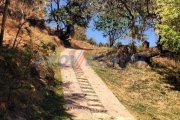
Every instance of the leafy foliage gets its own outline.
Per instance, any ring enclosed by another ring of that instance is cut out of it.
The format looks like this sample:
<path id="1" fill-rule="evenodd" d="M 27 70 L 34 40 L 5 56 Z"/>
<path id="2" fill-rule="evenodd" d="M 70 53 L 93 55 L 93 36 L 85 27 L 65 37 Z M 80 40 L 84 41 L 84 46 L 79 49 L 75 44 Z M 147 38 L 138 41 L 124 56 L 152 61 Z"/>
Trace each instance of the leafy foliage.
<path id="1" fill-rule="evenodd" d="M 91 20 L 91 16 L 92 12 L 89 6 L 91 1 L 89 0 L 83 0 L 79 1 L 73 0 L 67 0 L 63 2 L 65 4 L 62 4 L 62 0 L 59 0 L 55 1 L 51 1 L 51 3 L 50 8 L 49 6 L 50 12 L 48 18 L 48 22 L 56 22 L 57 26 L 57 32 L 64 31 L 65 31 L 65 34 L 70 35 L 72 35 L 74 32 L 74 26 L 75 24 L 82 27 L 87 27 L 90 20 Z M 60 34 L 59 32 L 58 34 Z"/>
<path id="2" fill-rule="evenodd" d="M 99 47 L 103 47 L 104 45 L 101 41 L 98 45 Z"/>
<path id="3" fill-rule="evenodd" d="M 125 0 L 127 1 L 121 0 L 107 0 L 103 3 L 100 14 L 98 15 L 98 19 L 96 23 L 96 28 L 105 32 L 105 33 L 108 37 L 108 34 L 106 34 L 107 30 L 106 28 L 116 29 L 114 30 L 117 32 L 112 32 L 116 34 L 109 36 L 115 36 L 120 35 L 117 37 L 115 37 L 115 39 L 120 37 L 121 36 L 123 37 L 128 35 L 128 36 L 132 37 L 132 43 L 134 43 L 136 39 L 142 41 L 144 37 L 143 36 L 144 31 L 150 27 L 152 27 L 154 23 L 153 21 L 156 17 L 155 13 L 154 12 L 154 2 L 151 0 L 140 0 L 142 1 L 136 0 Z M 102 26 L 103 28 L 100 27 Z M 108 30 L 111 31 L 113 30 Z"/>
<path id="4" fill-rule="evenodd" d="M 122 46 L 122 43 L 121 42 L 117 42 L 115 46 L 118 48 Z"/>
<path id="5" fill-rule="evenodd" d="M 72 37 L 77 40 L 79 40 L 86 41 L 87 39 L 86 33 L 86 29 L 82 27 L 75 25 L 74 28 L 75 28 L 75 32 L 73 36 Z"/>
<path id="6" fill-rule="evenodd" d="M 104 37 L 108 37 L 108 42 L 109 40 L 110 47 L 113 46 L 116 41 L 117 40 L 123 37 L 124 34 L 127 29 L 126 30 L 127 26 L 127 20 L 122 18 L 113 18 L 113 16 L 108 14 L 104 15 L 99 16 L 98 21 L 95 22 L 95 26 L 97 30 L 102 31 L 103 31 L 103 35 Z"/>
<path id="7" fill-rule="evenodd" d="M 90 38 L 86 41 L 89 43 L 93 45 L 96 45 L 97 44 L 95 40 L 92 38 Z"/>
<path id="8" fill-rule="evenodd" d="M 157 7 L 158 9 L 156 11 L 157 13 L 160 17 L 161 18 L 159 23 L 157 25 L 158 29 L 158 33 L 162 36 L 161 43 L 164 44 L 166 50 L 167 49 L 168 49 L 174 52 L 180 52 L 180 35 L 179 30 L 180 21 L 179 23 L 180 15 L 179 13 L 180 7 L 179 8 L 180 0 L 168 0 L 166 1 L 157 1 Z"/>

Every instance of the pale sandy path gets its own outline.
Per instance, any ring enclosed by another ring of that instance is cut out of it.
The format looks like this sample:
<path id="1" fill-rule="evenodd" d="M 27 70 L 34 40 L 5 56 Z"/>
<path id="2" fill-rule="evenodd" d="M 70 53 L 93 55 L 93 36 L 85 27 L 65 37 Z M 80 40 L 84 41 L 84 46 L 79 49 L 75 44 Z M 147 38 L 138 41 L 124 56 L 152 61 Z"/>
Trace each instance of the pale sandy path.
<path id="1" fill-rule="evenodd" d="M 83 51 L 81 50 L 66 49 L 62 52 L 61 56 L 63 56 L 63 57 L 60 62 L 63 63 L 67 63 L 61 65 L 61 71 L 63 82 L 63 89 L 65 97 L 66 104 L 65 107 L 67 108 L 66 112 L 72 115 L 74 120 L 127 120 L 135 120 L 135 119 L 125 108 L 105 84 L 101 79 L 86 62 L 82 55 Z M 74 64 L 70 64 L 72 63 L 70 59 L 73 55 L 76 58 L 77 62 L 75 63 L 80 63 L 79 67 L 74 67 Z"/>

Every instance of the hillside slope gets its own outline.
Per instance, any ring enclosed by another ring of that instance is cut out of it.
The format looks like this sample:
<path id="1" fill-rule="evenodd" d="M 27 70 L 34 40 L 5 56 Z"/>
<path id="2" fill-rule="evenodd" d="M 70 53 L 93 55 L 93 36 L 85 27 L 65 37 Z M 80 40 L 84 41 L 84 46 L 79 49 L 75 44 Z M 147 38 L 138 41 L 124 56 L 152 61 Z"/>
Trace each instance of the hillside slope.
<path id="1" fill-rule="evenodd" d="M 45 43 L 51 42 L 59 46 L 60 46 L 60 39 L 59 41 L 58 37 L 49 35 L 47 29 L 43 29 L 37 28 L 40 26 L 30 26 L 32 25 L 28 22 L 26 22 L 22 27 L 20 30 L 18 35 L 16 44 L 17 46 L 18 47 L 23 46 L 21 45 L 29 43 L 30 40 L 32 40 L 33 44 L 40 44 L 41 42 L 41 41 Z M 13 43 L 16 37 L 17 33 L 19 29 L 19 26 L 22 24 L 17 23 L 19 22 L 11 19 L 8 19 L 6 23 L 4 39 L 4 44 L 5 44 L 13 45 Z M 0 16 L 0 20 L 2 20 L 2 16 Z M 0 26 L 1 28 L 1 24 Z"/>
<path id="2" fill-rule="evenodd" d="M 51 119 L 58 118 L 60 119 L 67 118 L 64 112 L 63 105 L 64 101 L 61 82 L 61 76 L 57 60 L 63 48 L 63 46 L 58 38 L 59 37 L 48 35 L 48 29 L 42 29 L 38 26 L 31 26 L 27 21 L 23 26 L 19 32 L 14 48 L 13 45 L 17 35 L 19 26 L 19 22 L 8 18 L 6 25 L 4 38 L 3 45 L 0 49 L 0 86 L 2 86 L 0 89 L 0 119 L 24 119 L 28 120 L 37 119 Z M 2 18 L 0 15 L 0 22 Z"/>

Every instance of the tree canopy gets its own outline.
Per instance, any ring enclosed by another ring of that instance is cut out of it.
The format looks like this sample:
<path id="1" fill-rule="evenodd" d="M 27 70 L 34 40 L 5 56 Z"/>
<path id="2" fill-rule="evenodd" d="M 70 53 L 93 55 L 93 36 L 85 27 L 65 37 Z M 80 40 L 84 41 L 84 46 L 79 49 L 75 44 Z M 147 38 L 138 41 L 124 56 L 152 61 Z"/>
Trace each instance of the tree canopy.
<path id="1" fill-rule="evenodd" d="M 107 28 L 115 29 L 115 30 L 119 32 L 117 33 L 119 36 L 123 36 L 130 35 L 128 36 L 132 37 L 132 43 L 134 43 L 136 39 L 137 40 L 144 40 L 144 34 L 143 34 L 145 30 L 153 26 L 153 19 L 157 18 L 154 10 L 153 2 L 150 0 L 140 0 L 142 1 L 136 0 L 125 0 L 127 1 L 121 0 L 107 0 L 101 5 L 104 7 L 101 7 L 101 11 L 99 12 L 98 19 L 95 25 L 98 30 L 104 31 L 104 34 L 108 35 L 107 32 Z"/>
<path id="2" fill-rule="evenodd" d="M 179 29 L 180 23 L 180 12 L 179 14 L 180 6 L 180 0 L 171 0 L 161 1 L 157 0 L 156 2 L 157 8 L 156 13 L 159 15 L 160 19 L 158 23 L 156 24 L 157 26 L 157 31 L 162 37 L 161 41 L 160 42 L 164 45 L 165 49 L 172 50 L 170 51 L 176 52 L 180 52 L 180 27 Z"/>
<path id="3" fill-rule="evenodd" d="M 114 36 L 118 35 L 121 36 L 125 36 L 127 35 L 131 37 L 132 37 L 132 43 L 137 40 L 144 41 L 146 36 L 144 35 L 144 31 L 150 28 L 151 28 L 155 29 L 157 33 L 160 37 L 159 38 L 158 44 L 162 45 L 164 49 L 168 49 L 174 52 L 176 52 L 180 51 L 180 46 L 179 25 L 179 14 L 180 6 L 179 8 L 180 1 L 178 0 L 169 0 L 165 1 L 157 0 L 105 0 L 102 4 L 101 10 L 100 10 L 95 23 L 95 27 L 96 29 L 104 32 L 104 36 L 109 36 L 109 38 L 112 38 L 110 34 L 107 33 L 112 33 L 112 31 L 117 31 L 112 35 L 116 38 L 118 38 Z"/>
<path id="4" fill-rule="evenodd" d="M 74 33 L 74 25 L 77 25 L 81 27 L 87 27 L 90 20 L 91 20 L 92 15 L 91 2 L 93 1 L 89 0 L 83 0 L 79 1 L 75 0 L 64 0 L 66 1 L 60 0 L 51 0 L 51 2 L 49 8 L 48 22 L 52 22 L 52 21 L 56 22 L 57 26 L 58 35 L 60 32 L 65 31 L 65 35 L 66 33 L 68 36 Z"/>
<path id="5" fill-rule="evenodd" d="M 144 41 L 146 36 L 144 35 L 144 31 L 150 28 L 154 28 L 161 39 L 159 42 L 163 45 L 164 49 L 168 49 L 174 52 L 180 51 L 179 18 L 179 12 L 180 6 L 179 8 L 180 0 L 169 0 L 165 1 L 157 0 L 100 0 L 83 0 L 79 1 L 75 0 L 44 0 L 46 1 L 38 0 L 31 0 L 33 1 L 25 0 L 20 0 L 16 1 L 14 0 L 8 1 L 10 0 L 3 0 L 7 2 L 6 3 L 10 2 L 16 4 L 16 6 L 10 6 L 22 13 L 23 12 L 27 16 L 30 14 L 35 17 L 43 18 L 45 15 L 45 7 L 47 14 L 46 18 L 48 22 L 55 22 L 57 25 L 57 31 L 58 35 L 65 35 L 64 39 L 75 33 L 74 25 L 82 27 L 87 28 L 89 23 L 92 18 L 95 18 L 95 28 L 100 31 L 103 31 L 103 35 L 109 39 L 111 46 L 115 43 L 115 41 L 126 36 L 132 37 L 132 45 L 137 40 Z M 26 10 L 21 9 L 17 10 L 19 5 L 21 6 L 25 5 Z M 4 17 L 3 22 L 6 18 L 6 15 L 4 13 Z M 1 37 L 2 39 L 3 35 L 2 33 Z M 3 33 L 3 30 L 0 31 Z M 0 28 L 3 29 L 4 27 Z"/>

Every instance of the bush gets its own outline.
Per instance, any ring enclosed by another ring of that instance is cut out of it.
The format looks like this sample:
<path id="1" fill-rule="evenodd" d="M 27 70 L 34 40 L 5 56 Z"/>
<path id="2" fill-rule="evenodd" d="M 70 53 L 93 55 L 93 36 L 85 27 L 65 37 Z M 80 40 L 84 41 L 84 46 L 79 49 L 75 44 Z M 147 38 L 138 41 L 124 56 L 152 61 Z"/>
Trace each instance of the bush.
<path id="1" fill-rule="evenodd" d="M 118 48 L 122 46 L 122 43 L 121 42 L 117 42 L 115 46 Z"/>
<path id="2" fill-rule="evenodd" d="M 75 27 L 75 34 L 71 37 L 77 40 L 79 40 L 86 41 L 87 39 L 86 33 L 86 29 L 78 26 L 77 25 L 73 26 Z"/>
<path id="3" fill-rule="evenodd" d="M 91 38 L 87 40 L 88 43 L 92 45 L 97 45 L 96 41 L 92 38 Z"/>

